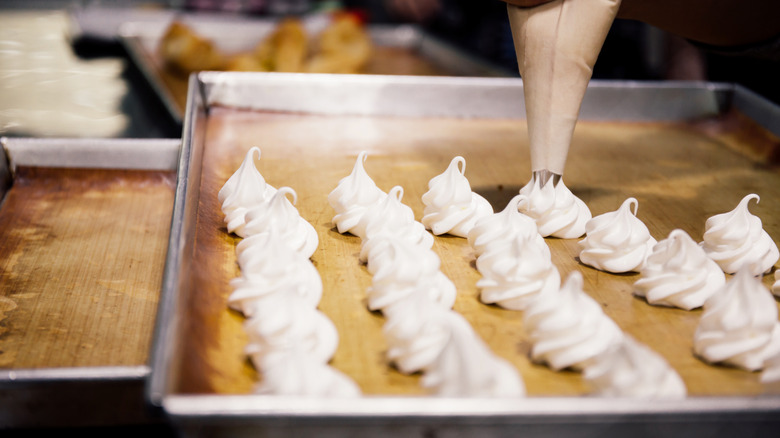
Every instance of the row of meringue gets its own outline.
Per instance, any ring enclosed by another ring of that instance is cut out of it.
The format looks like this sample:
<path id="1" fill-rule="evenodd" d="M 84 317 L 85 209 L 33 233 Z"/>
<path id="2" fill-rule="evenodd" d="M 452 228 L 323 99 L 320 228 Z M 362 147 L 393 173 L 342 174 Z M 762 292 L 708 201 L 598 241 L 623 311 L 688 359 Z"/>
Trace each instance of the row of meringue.
<path id="1" fill-rule="evenodd" d="M 758 195 L 747 195 L 734 211 L 714 216 L 707 220 L 703 243 L 698 246 L 683 230 L 674 230 L 667 239 L 659 243 L 651 236 L 648 229 L 636 216 L 638 201 L 633 198 L 627 199 L 618 210 L 592 218 L 585 214 L 575 215 L 579 200 L 573 196 L 565 196 L 567 190 L 560 181 L 557 187 L 550 181 L 542 187 L 533 179 L 501 214 L 492 215 L 492 220 L 476 219 L 468 236 L 477 257 L 477 268 L 484 277 L 478 282 L 482 301 L 522 311 L 539 291 L 555 289 L 561 282 L 553 265 L 546 245 L 533 245 L 530 237 L 517 237 L 520 230 L 532 235 L 540 222 L 548 229 L 538 235 L 553 235 L 548 228 L 556 221 L 544 220 L 541 211 L 556 212 L 560 220 L 566 210 L 570 219 L 561 223 L 574 224 L 573 217 L 584 217 L 585 238 L 581 242 L 580 262 L 601 270 L 618 273 L 641 270 L 642 278 L 635 284 L 634 293 L 645 298 L 652 304 L 690 309 L 702 306 L 726 282 L 723 272 L 732 273 L 743 264 L 754 276 L 769 271 L 778 258 L 777 246 L 763 229 L 760 219 L 748 213 L 747 204 Z M 459 157 L 452 162 L 448 171 L 431 181 L 428 187 L 437 186 L 436 199 L 454 199 L 455 187 L 461 186 L 461 204 L 465 206 L 468 186 L 464 176 L 465 164 Z M 522 215 L 516 214 L 518 210 L 535 215 L 534 227 L 523 223 Z M 493 244 L 492 252 L 485 254 L 489 243 L 501 239 L 503 244 Z M 553 207 L 567 199 L 569 208 Z M 577 232 L 566 237 L 576 237 Z M 460 172 L 454 171 L 461 164 Z M 448 181 L 447 187 L 440 181 Z"/>
<path id="2" fill-rule="evenodd" d="M 532 344 L 531 356 L 533 360 L 545 363 L 553 370 L 570 369 L 583 372 L 583 377 L 590 387 L 594 395 L 621 397 L 670 398 L 684 398 L 687 393 L 685 385 L 679 375 L 662 356 L 627 335 L 604 313 L 599 304 L 583 291 L 583 279 L 579 272 L 573 271 L 559 290 L 551 290 L 541 293 L 530 302 L 524 313 L 524 325 Z"/>
<path id="3" fill-rule="evenodd" d="M 618 273 L 639 270 L 643 276 L 635 283 L 634 294 L 645 297 L 650 304 L 692 309 L 701 306 L 726 283 L 724 272 L 732 273 L 739 266 L 756 276 L 769 271 L 778 258 L 776 245 L 762 228 L 760 219 L 748 213 L 747 204 L 751 199 L 758 199 L 757 195 L 747 195 L 734 211 L 714 216 L 707 221 L 704 242 L 697 244 L 683 230 L 674 230 L 667 239 L 659 242 L 652 238 L 646 226 L 636 216 L 637 200 L 628 198 L 619 209 L 588 220 L 585 224 L 585 238 L 581 242 L 580 262 L 601 270 Z M 516 212 L 523 205 L 528 205 L 528 199 L 512 200 L 505 211 L 481 227 L 476 226 L 469 238 L 477 258 L 477 268 L 484 277 L 478 282 L 482 301 L 517 310 L 526 309 L 540 291 L 553 291 L 559 278 L 549 272 L 554 269 L 549 260 L 549 251 L 539 250 L 539 245 L 529 245 L 530 238 L 517 239 L 518 230 L 531 230 L 530 226 L 509 226 L 510 222 L 523 223 Z M 725 321 L 708 337 L 704 328 L 712 325 L 710 316 L 702 323 L 695 341 L 702 352 L 697 354 L 708 362 L 722 362 L 748 369 L 761 369 L 766 359 L 779 350 L 774 345 L 779 342 L 772 334 L 777 317 L 768 318 L 764 334 L 749 340 L 737 330 L 731 337 L 724 334 Z M 486 256 L 487 246 L 480 241 L 498 240 L 501 235 L 505 240 Z M 776 314 L 776 305 L 763 294 L 764 305 Z M 550 185 L 546 198 L 551 205 L 557 200 Z M 748 321 L 759 316 L 746 313 L 742 318 Z M 703 353 L 714 349 L 726 357 Z"/>
<path id="4" fill-rule="evenodd" d="M 728 274 L 735 274 L 743 265 L 747 265 L 753 276 L 768 273 L 780 257 L 777 245 L 763 228 L 761 219 L 749 212 L 748 203 L 754 199 L 758 201 L 758 195 L 750 194 L 743 198 L 736 208 L 729 212 L 712 216 L 706 221 L 703 239 L 700 245 L 707 256 L 716 262 L 722 271 Z M 653 252 L 668 252 L 669 248 L 655 248 L 656 241 L 650 234 L 646 226 L 636 216 L 638 202 L 633 198 L 628 198 L 618 210 L 595 217 L 586 224 L 586 238 L 579 242 L 582 247 L 580 259 L 583 263 L 604 271 L 616 273 L 635 271 L 642 271 Z"/>
<path id="5" fill-rule="evenodd" d="M 372 238 L 384 250 L 373 252 L 367 266 L 369 272 L 373 272 L 371 285 L 367 291 L 369 306 L 372 310 L 380 310 L 387 320 L 382 330 L 388 345 L 387 358 L 404 374 L 419 372 L 423 374 L 421 384 L 439 396 L 521 396 L 525 393 L 523 381 L 512 365 L 492 353 L 489 348 L 464 318 L 452 309 L 456 296 L 454 284 L 440 271 L 440 259 L 433 251 L 387 236 L 379 236 Z"/>
<path id="6" fill-rule="evenodd" d="M 259 159 L 259 148 L 250 148 L 240 168 L 228 179 L 219 194 L 228 230 L 244 238 L 236 245 L 236 254 L 241 275 L 230 282 L 233 291 L 228 299 L 228 306 L 242 313 L 247 319 L 243 325 L 249 339 L 244 351 L 264 378 L 255 389 L 257 393 L 316 396 L 359 396 L 361 391 L 350 378 L 328 365 L 338 345 L 338 332 L 329 318 L 317 309 L 323 290 L 322 281 L 310 258 L 318 244 L 317 232 L 299 213 L 295 206 L 297 195 L 291 188 L 283 187 L 277 190 L 268 185 L 254 164 L 255 154 Z M 292 195 L 292 203 L 288 200 L 287 195 Z"/>
<path id="7" fill-rule="evenodd" d="M 367 290 L 371 310 L 380 310 L 387 320 L 382 330 L 388 345 L 387 357 L 403 374 L 423 373 L 421 384 L 438 396 L 520 396 L 524 394 L 524 385 L 514 367 L 506 361 L 494 355 L 465 319 L 452 309 L 456 296 L 454 284 L 439 270 L 440 260 L 434 252 L 382 236 L 383 253 L 368 260 L 368 270 L 373 273 L 372 284 Z"/>
<path id="8" fill-rule="evenodd" d="M 534 221 L 518 211 L 518 205 L 525 199 L 524 195 L 517 195 L 508 204 L 504 210 L 480 220 L 468 235 L 468 241 L 476 257 L 476 266 L 482 277 L 477 282 L 482 303 L 495 304 L 508 309 L 524 310 L 530 300 L 542 291 L 559 288 L 561 280 L 558 271 L 552 263 L 549 247 L 539 233 Z"/>
<path id="9" fill-rule="evenodd" d="M 319 243 L 318 236 L 313 226 L 301 217 L 294 205 L 297 201 L 297 193 L 289 187 L 283 187 L 278 190 L 267 183 L 254 164 L 255 155 L 260 158 L 260 148 L 254 147 L 249 149 L 240 167 L 227 181 L 220 190 L 218 195 L 228 232 L 246 239 L 258 233 L 271 233 L 278 237 L 296 251 L 308 258 L 312 256 Z M 292 196 L 292 203 L 287 199 L 288 194 Z"/>
<path id="10" fill-rule="evenodd" d="M 641 278 L 634 283 L 633 294 L 646 298 L 649 304 L 682 308 L 688 310 L 704 306 L 701 322 L 694 337 L 694 349 L 697 355 L 708 363 L 722 363 L 753 371 L 762 369 L 767 358 L 780 351 L 780 325 L 777 321 L 777 308 L 771 296 L 761 282 L 760 276 L 777 261 L 777 247 L 762 227 L 761 220 L 748 212 L 747 203 L 758 196 L 750 194 L 744 198 L 734 211 L 714 216 L 707 220 L 703 243 L 697 245 L 684 230 L 673 230 L 667 239 L 657 242 L 650 236 L 645 226 L 636 216 L 636 199 L 628 198 L 617 212 L 606 213 L 591 220 L 587 226 L 587 238 L 580 242 L 583 249 L 579 256 L 583 263 L 610 272 L 641 271 Z M 733 273 L 737 268 L 737 276 L 727 284 L 724 272 Z"/>
<path id="11" fill-rule="evenodd" d="M 421 222 L 425 230 L 429 230 L 435 235 L 448 234 L 465 237 L 478 219 L 493 213 L 490 203 L 479 195 L 471 191 L 470 185 L 465 176 L 465 160 L 461 157 L 455 157 L 443 174 L 433 177 L 428 184 L 428 191 L 421 197 L 425 207 Z M 362 238 L 366 238 L 367 226 L 377 214 L 381 214 L 381 210 L 373 209 L 374 214 L 366 214 L 371 208 L 381 203 L 388 195 L 380 189 L 365 171 L 364 164 L 368 154 L 364 151 L 359 154 L 351 173 L 340 180 L 337 186 L 328 196 L 328 202 L 336 213 L 332 220 L 340 234 L 349 233 Z M 408 208 L 398 213 L 406 216 L 414 214 Z"/>
<path id="12" fill-rule="evenodd" d="M 683 230 L 673 230 L 667 239 L 657 242 L 650 237 L 645 226 L 636 217 L 636 208 L 631 215 L 628 210 L 631 205 L 636 205 L 636 200 L 629 198 L 618 211 L 599 216 L 589 223 L 586 239 L 581 242 L 583 249 L 579 257 L 583 263 L 611 272 L 641 271 L 641 278 L 634 283 L 633 294 L 646 298 L 649 304 L 682 308 L 686 310 L 704 307 L 701 321 L 694 337 L 694 352 L 706 362 L 730 365 L 751 371 L 760 370 L 768 358 L 780 352 L 780 325 L 777 321 L 777 308 L 771 295 L 762 284 L 760 277 L 763 272 L 768 271 L 777 260 L 777 247 L 762 227 L 761 220 L 747 211 L 747 202 L 758 197 L 752 194 L 745 197 L 734 211 L 714 216 L 707 221 L 704 242 L 698 244 Z M 724 272 L 733 273 L 735 268 L 737 276 L 727 282 Z M 623 269 L 635 265 L 635 269 Z"/>
<path id="13" fill-rule="evenodd" d="M 244 350 L 263 377 L 256 389 L 257 393 L 315 396 L 338 396 L 351 397 L 360 395 L 360 390 L 350 378 L 328 365 L 338 345 L 338 332 L 329 318 L 317 309 L 323 290 L 320 276 L 311 261 L 291 248 L 274 234 L 262 233 L 252 237 L 255 241 L 251 249 L 244 248 L 239 256 L 241 271 L 241 276 L 231 281 L 233 291 L 228 300 L 229 307 L 242 313 L 247 319 L 243 325 L 249 341 Z"/>
<path id="14" fill-rule="evenodd" d="M 534 221 L 541 237 L 575 238 L 586 235 L 580 243 L 581 248 L 580 259 L 582 263 L 607 272 L 619 273 L 639 271 L 643 268 L 657 241 L 651 236 L 646 226 L 636 217 L 638 202 L 635 198 L 628 198 L 615 212 L 608 212 L 594 218 L 585 204 L 570 191 L 560 179 L 556 184 L 552 178 L 543 185 L 535 176 L 519 191 L 524 197 L 517 207 L 523 213 Z M 746 195 L 733 211 L 713 216 L 706 221 L 702 246 L 708 257 L 714 260 L 725 273 L 734 274 L 742 264 L 749 264 L 754 276 L 769 272 L 780 256 L 777 246 L 763 228 L 761 219 L 749 213 L 748 204 L 752 199 L 759 200 L 758 194 Z M 486 200 L 471 190 L 465 175 L 465 159 L 456 157 L 445 172 L 429 181 L 429 191 L 422 196 L 426 207 L 423 223 L 437 235 L 445 233 L 465 237 L 478 220 L 489 215 L 492 211 Z"/>
<path id="15" fill-rule="evenodd" d="M 685 385 L 679 375 L 662 356 L 627 335 L 604 313 L 599 304 L 583 291 L 583 279 L 579 272 L 573 271 L 559 290 L 552 289 L 542 292 L 529 302 L 523 316 L 524 326 L 532 345 L 531 358 L 535 361 L 547 364 L 552 370 L 570 369 L 583 372 L 583 377 L 591 388 L 594 395 L 624 397 L 669 398 L 685 398 L 687 391 Z"/>
<path id="16" fill-rule="evenodd" d="M 535 176 L 519 192 L 527 197 L 517 208 L 536 222 L 539 232 L 543 237 L 576 238 L 587 235 L 581 243 L 582 249 L 580 257 L 583 263 L 608 272 L 619 273 L 641 270 L 655 243 L 643 222 L 636 218 L 637 202 L 634 198 L 628 198 L 618 210 L 593 218 L 587 206 L 569 190 L 561 180 L 556 183 L 550 178 L 544 185 Z M 743 264 L 748 264 L 753 275 L 768 273 L 780 257 L 778 247 L 763 228 L 761 219 L 749 213 L 748 202 L 760 199 L 755 193 L 745 196 L 734 210 L 710 217 L 706 222 L 702 245 L 707 255 L 715 261 L 725 273 L 734 274 Z"/>
<path id="17" fill-rule="evenodd" d="M 463 157 L 455 156 L 445 171 L 429 180 L 428 189 L 422 196 L 424 207 L 421 223 L 435 235 L 447 234 L 465 238 L 478 221 L 493 214 L 493 208 L 485 198 L 473 191 L 465 175 L 466 163 Z M 542 237 L 576 238 L 585 234 L 585 225 L 592 217 L 589 208 L 567 188 L 562 180 L 554 185 L 552 179 L 543 185 L 533 178 L 520 192 L 524 197 L 518 208 L 535 222 Z M 360 153 L 351 173 L 340 180 L 337 186 L 328 196 L 329 203 L 336 213 L 332 220 L 340 233 L 350 233 L 359 237 L 364 237 L 367 220 L 363 216 L 368 207 L 380 202 L 386 195 L 367 174 L 363 164 L 368 156 L 365 151 Z"/>
<path id="18" fill-rule="evenodd" d="M 747 208 L 748 201 L 758 197 L 752 194 L 745 197 L 734 211 L 714 216 L 707 220 L 703 243 L 698 244 L 684 231 L 679 229 L 673 230 L 666 239 L 656 243 L 645 226 L 636 216 L 637 201 L 633 198 L 627 199 L 617 211 L 605 213 L 588 221 L 586 237 L 580 243 L 582 249 L 580 255 L 581 262 L 601 270 L 617 273 L 639 271 L 642 277 L 634 283 L 633 294 L 646 298 L 649 304 L 682 308 L 688 310 L 700 307 L 726 282 L 724 272 L 732 274 L 736 266 L 743 265 L 754 275 L 759 275 L 770 270 L 779 257 L 776 246 L 769 235 L 763 229 L 759 218 L 750 214 Z"/>
<path id="19" fill-rule="evenodd" d="M 432 250 L 433 236 L 426 231 L 426 226 L 416 221 L 410 208 L 402 203 L 403 189 L 399 186 L 394 187 L 385 196 L 362 167 L 367 155 L 363 152 L 359 156 L 351 174 L 341 180 L 328 199 L 336 214 L 332 220 L 341 234 L 348 232 L 361 237 L 360 259 L 372 275 L 372 283 L 367 292 L 369 309 L 381 311 L 386 319 L 383 332 L 388 345 L 387 358 L 403 373 L 423 373 L 421 384 L 439 396 L 522 396 L 525 391 L 523 381 L 512 365 L 493 354 L 465 319 L 452 309 L 457 294 L 454 285 L 440 270 L 440 259 Z M 476 209 L 459 216 L 458 223 L 469 220 Z M 439 219 L 448 215 L 443 212 L 438 215 L 428 212 Z"/>
<path id="20" fill-rule="evenodd" d="M 573 272 L 562 287 L 559 272 L 552 262 L 549 248 L 539 233 L 535 221 L 518 211 L 518 206 L 528 199 L 521 194 L 512 199 L 503 211 L 479 220 L 467 237 L 476 257 L 476 266 L 482 277 L 477 283 L 481 301 L 487 304 L 495 304 L 508 309 L 525 311 L 523 321 L 532 345 L 531 358 L 536 362 L 544 363 L 554 370 L 568 369 L 585 370 L 584 376 L 593 388 L 594 394 L 609 396 L 685 397 L 685 387 L 678 375 L 663 358 L 630 338 L 602 311 L 601 306 L 582 290 L 583 280 L 580 272 Z"/>
<path id="21" fill-rule="evenodd" d="M 592 221 L 588 208 L 561 183 L 541 185 L 534 179 L 500 213 L 488 214 L 491 210 L 486 209 L 477 217 L 479 196 L 471 192 L 465 176 L 465 161 L 457 156 L 445 172 L 429 181 L 429 191 L 422 197 L 427 209 L 423 221 L 436 219 L 425 225 L 436 234 L 447 233 L 467 237 L 477 257 L 476 265 L 482 276 L 477 285 L 481 292 L 480 298 L 483 302 L 517 310 L 527 310 L 527 330 L 532 334 L 532 359 L 546 363 L 553 369 L 571 368 L 584 369 L 591 363 L 600 365 L 588 374 L 596 393 L 623 395 L 643 394 L 650 397 L 683 397 L 687 391 L 678 374 L 658 355 L 624 336 L 620 330 L 581 289 L 581 276 L 574 275 L 565 291 L 580 289 L 579 294 L 560 293 L 560 274 L 551 261 L 551 254 L 542 236 L 554 235 L 567 238 L 581 236 L 589 224 L 597 235 L 600 221 Z M 646 257 L 644 249 L 656 242 L 648 242 L 649 231 L 645 236 L 633 237 L 644 246 L 638 253 L 640 261 Z M 620 388 L 630 374 L 632 383 Z M 591 316 L 580 319 L 582 309 L 591 309 L 583 313 Z M 637 360 L 611 360 L 615 356 Z M 569 296 L 558 301 L 548 297 Z M 662 386 L 656 381 L 659 376 L 664 378 Z"/>

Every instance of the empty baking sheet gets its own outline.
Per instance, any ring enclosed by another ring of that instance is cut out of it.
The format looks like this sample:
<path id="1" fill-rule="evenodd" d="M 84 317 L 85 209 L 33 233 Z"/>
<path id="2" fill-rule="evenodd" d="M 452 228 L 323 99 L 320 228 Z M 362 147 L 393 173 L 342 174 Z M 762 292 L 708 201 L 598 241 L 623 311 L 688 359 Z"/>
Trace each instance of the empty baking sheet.
<path id="1" fill-rule="evenodd" d="M 143 395 L 144 383 L 149 374 L 148 359 L 165 257 L 176 178 L 175 166 L 180 140 L 77 140 L 4 138 L 2 159 L 12 184 L 3 193 L 0 209 L 0 394 L 0 427 L 46 427 L 132 424 L 159 421 L 146 406 Z"/>

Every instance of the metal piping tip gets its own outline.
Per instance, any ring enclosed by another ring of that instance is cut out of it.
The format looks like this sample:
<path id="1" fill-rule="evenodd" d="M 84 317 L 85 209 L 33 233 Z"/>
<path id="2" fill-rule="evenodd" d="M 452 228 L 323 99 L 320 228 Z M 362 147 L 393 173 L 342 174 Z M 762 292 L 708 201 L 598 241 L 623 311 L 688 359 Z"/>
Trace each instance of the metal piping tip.
<path id="1" fill-rule="evenodd" d="M 545 169 L 537 171 L 533 171 L 533 179 L 540 182 L 540 186 L 544 186 L 551 178 L 553 182 L 553 186 L 557 186 L 557 185 L 562 178 L 562 175 L 555 173 Z"/>

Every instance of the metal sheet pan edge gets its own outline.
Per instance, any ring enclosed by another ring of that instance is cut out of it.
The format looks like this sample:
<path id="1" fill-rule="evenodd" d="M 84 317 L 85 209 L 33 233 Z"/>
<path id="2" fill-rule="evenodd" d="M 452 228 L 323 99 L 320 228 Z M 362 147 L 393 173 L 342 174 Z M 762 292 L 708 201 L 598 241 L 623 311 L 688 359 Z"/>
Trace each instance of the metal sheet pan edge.
<path id="1" fill-rule="evenodd" d="M 394 424 L 412 421 L 414 428 L 409 432 L 454 431 L 461 436 L 478 435 L 484 432 L 507 433 L 522 425 L 543 425 L 543 435 L 568 432 L 599 433 L 606 424 L 634 434 L 662 427 L 667 436 L 690 436 L 698 431 L 681 425 L 727 424 L 762 431 L 768 425 L 777 425 L 780 397 L 772 395 L 753 397 L 697 397 L 674 402 L 587 398 L 536 398 L 509 400 L 395 397 L 372 396 L 354 400 L 238 395 L 183 395 L 170 393 L 172 352 L 159 342 L 174 342 L 177 332 L 175 325 L 176 298 L 181 251 L 186 234 L 172 230 L 169 264 L 166 268 L 165 295 L 160 315 L 152 378 L 148 387 L 148 395 L 152 403 L 161 408 L 183 430 L 197 434 L 209 429 L 239 435 L 261 428 L 278 427 L 306 430 L 310 426 L 331 425 L 339 432 L 370 431 L 382 435 Z M 179 182 L 174 217 L 184 221 L 185 198 L 192 198 L 193 177 L 198 170 L 186 167 L 198 162 L 189 155 L 199 154 L 195 118 L 204 116 L 212 104 L 278 111 L 306 111 L 329 114 L 353 111 L 362 114 L 441 114 L 440 107 L 452 108 L 446 100 L 457 89 L 460 101 L 464 95 L 480 101 L 468 111 L 442 110 L 451 117 L 516 117 L 518 108 L 522 108 L 522 83 L 520 79 L 484 78 L 355 77 L 351 76 L 277 74 L 273 75 L 205 72 L 191 78 Z M 697 83 L 634 83 L 594 82 L 582 108 L 586 119 L 661 120 L 713 116 L 725 111 L 732 102 L 734 86 L 727 84 Z M 308 93 L 313 88 L 339 94 L 339 86 L 354 92 L 357 85 L 363 91 L 383 89 L 390 100 L 373 107 L 368 100 L 352 102 L 353 107 L 326 108 L 316 99 L 283 99 L 286 93 Z M 671 111 L 658 111 L 671 98 L 682 107 Z M 262 92 L 262 97 L 243 101 L 248 89 Z M 706 427 L 709 436 L 723 435 L 728 429 Z M 600 109 L 606 102 L 623 102 L 619 108 Z M 498 110 L 485 99 L 498 99 Z"/>
<path id="2" fill-rule="evenodd" d="M 148 363 L 132 366 L 105 366 L 9 369 L 0 370 L 0 428 L 9 427 L 107 426 L 120 422 L 124 424 L 138 424 L 160 421 L 146 409 L 143 397 L 144 383 L 152 371 Z M 18 166 L 99 168 L 158 170 L 174 170 L 181 142 L 177 139 L 105 139 L 13 138 L 1 137 L 3 168 L 7 173 L 9 187 L 12 182 L 13 170 Z M 120 396 L 129 400 L 127 408 L 105 415 L 97 415 L 111 398 Z M 79 394 L 77 404 L 70 395 Z"/>

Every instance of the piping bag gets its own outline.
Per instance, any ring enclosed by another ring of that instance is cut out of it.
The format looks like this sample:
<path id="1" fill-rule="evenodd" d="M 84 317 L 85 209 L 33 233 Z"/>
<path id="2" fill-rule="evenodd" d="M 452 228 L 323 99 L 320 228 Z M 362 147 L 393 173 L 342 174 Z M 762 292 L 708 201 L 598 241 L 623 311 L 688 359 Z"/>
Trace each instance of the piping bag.
<path id="1" fill-rule="evenodd" d="M 508 3 L 507 8 L 520 74 L 523 79 L 533 177 L 542 187 L 552 178 L 555 186 L 562 177 L 571 141 L 583 98 L 592 75 L 593 67 L 620 5 L 620 0 L 557 0 L 533 7 L 521 7 L 514 5 L 512 0 L 503 0 Z"/>

